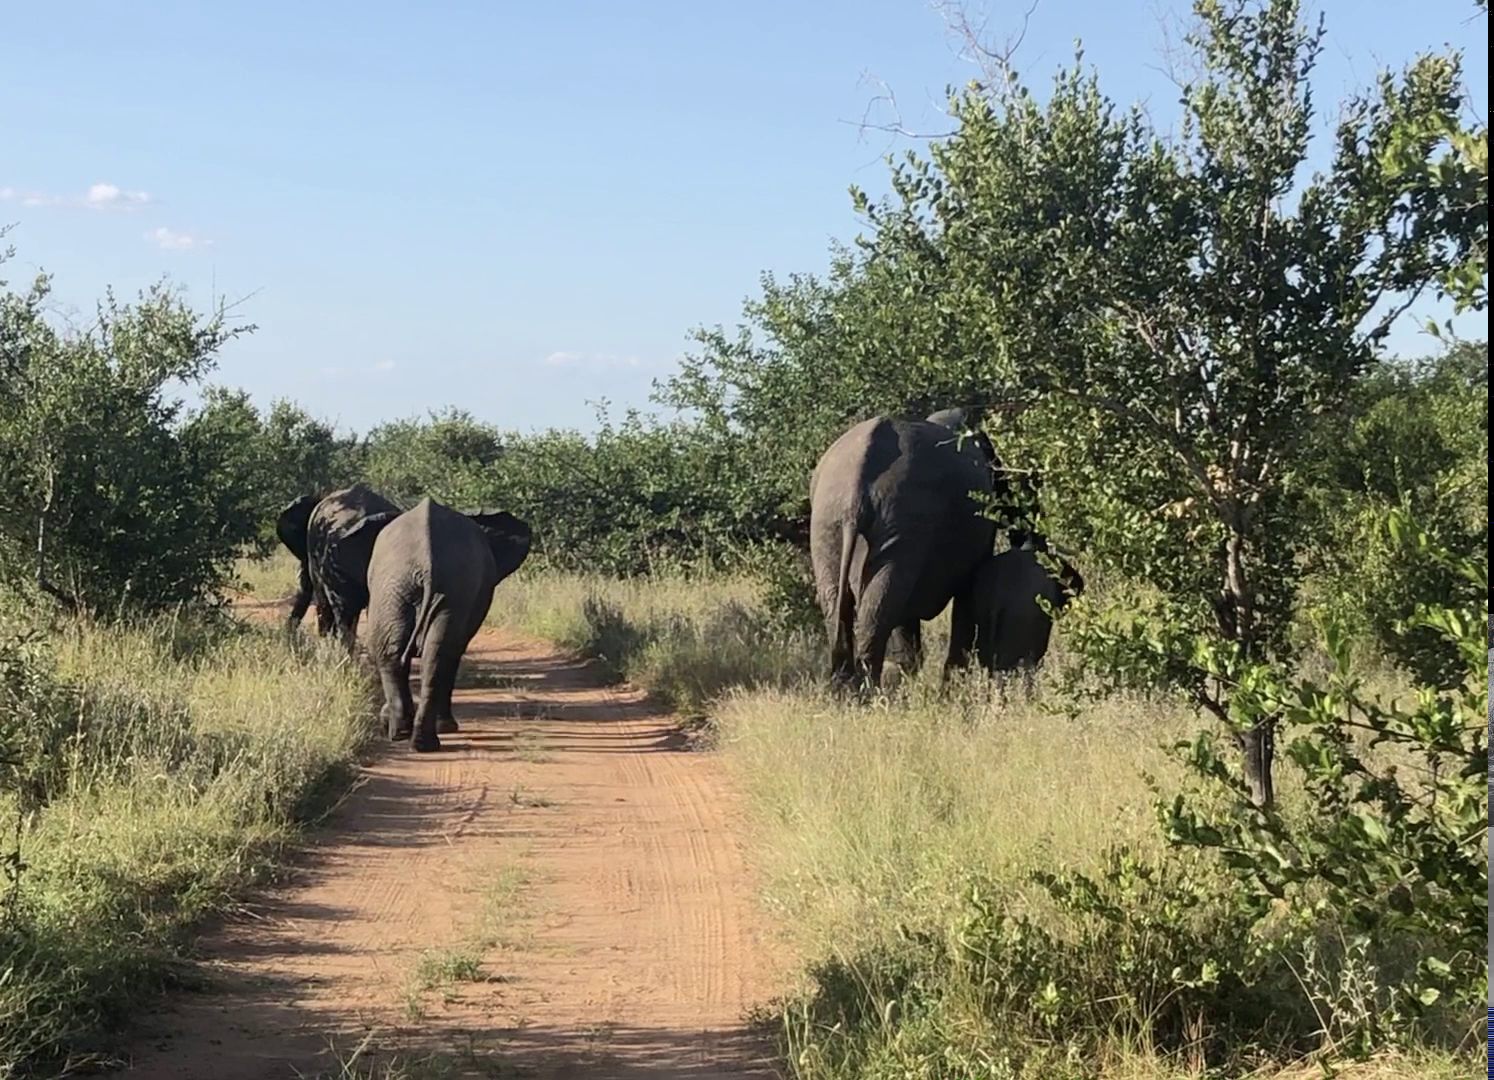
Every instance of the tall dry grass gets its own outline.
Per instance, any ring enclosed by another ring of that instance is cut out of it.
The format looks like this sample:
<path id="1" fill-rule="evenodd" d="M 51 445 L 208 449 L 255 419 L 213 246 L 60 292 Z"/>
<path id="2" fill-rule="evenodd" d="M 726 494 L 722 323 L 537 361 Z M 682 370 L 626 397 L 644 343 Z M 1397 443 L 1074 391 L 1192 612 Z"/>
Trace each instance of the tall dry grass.
<path id="1" fill-rule="evenodd" d="M 299 569 L 297 561 L 287 550 L 277 547 L 271 554 L 261 557 L 242 557 L 236 562 L 234 576 L 239 590 L 243 593 L 264 601 L 275 601 L 290 597 L 296 591 Z"/>
<path id="2" fill-rule="evenodd" d="M 10 697 L 4 743 L 11 755 L 0 790 L 1 853 L 15 856 L 23 867 L 4 900 L 0 940 L 0 1077 L 42 1060 L 76 1063 L 107 1051 L 107 1034 L 153 994 L 185 977 L 191 931 L 204 917 L 230 907 L 245 886 L 270 871 L 282 846 L 342 790 L 355 759 L 373 731 L 365 677 L 336 648 L 307 645 L 293 650 L 280 635 L 229 626 L 165 620 L 135 627 L 64 626 L 43 643 L 7 652 Z"/>
<path id="3" fill-rule="evenodd" d="M 761 605 L 759 585 L 745 576 L 702 580 L 682 577 L 626 580 L 568 574 L 526 568 L 501 584 L 495 593 L 488 623 L 543 638 L 596 661 L 608 675 L 644 687 L 662 703 L 694 719 L 705 715 L 722 692 L 731 687 L 806 685 L 819 666 L 819 642 L 811 636 L 786 628 Z"/>
<path id="4" fill-rule="evenodd" d="M 1127 843 L 1148 854 L 1161 849 L 1147 777 L 1169 786 L 1179 772 L 1163 745 L 1191 731 L 1192 719 L 1184 710 L 1119 699 L 1076 718 L 1047 711 L 1040 704 L 1002 698 L 975 675 L 943 694 L 926 675 L 900 693 L 859 706 L 819 690 L 732 692 L 715 709 L 723 754 L 750 806 L 765 896 L 804 955 L 850 954 L 887 944 L 899 926 L 943 924 L 972 880 L 1018 882 L 1033 867 L 1094 868 L 1107 845 Z M 1013 902 L 1027 908 L 1040 900 L 1014 884 Z"/>

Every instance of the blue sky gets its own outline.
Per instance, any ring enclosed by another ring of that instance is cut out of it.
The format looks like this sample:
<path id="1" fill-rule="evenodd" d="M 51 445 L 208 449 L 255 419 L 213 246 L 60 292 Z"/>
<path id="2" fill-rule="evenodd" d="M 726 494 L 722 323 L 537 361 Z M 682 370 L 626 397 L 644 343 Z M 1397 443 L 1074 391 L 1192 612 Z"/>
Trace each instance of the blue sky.
<path id="1" fill-rule="evenodd" d="M 226 349 L 214 381 L 246 387 L 262 403 L 284 395 L 347 427 L 455 404 L 504 427 L 591 426 L 593 400 L 642 406 L 701 324 L 733 323 L 762 271 L 820 271 L 831 239 L 855 235 L 847 185 L 884 189 L 882 153 L 915 145 L 857 129 L 882 80 L 895 92 L 907 127 L 937 132 L 945 88 L 974 74 L 927 0 L 695 3 L 169 3 L 129 5 L 56 1 L 10 6 L 0 44 L 0 99 L 8 103 L 0 160 L 0 223 L 13 222 L 17 259 L 3 271 L 13 284 L 39 267 L 55 273 L 58 317 L 87 313 L 106 284 L 127 296 L 166 275 L 202 307 L 221 294 L 260 330 Z M 1038 84 L 1069 57 L 1079 36 L 1112 98 L 1150 101 L 1155 116 L 1170 115 L 1177 94 L 1162 72 L 1163 26 L 1183 8 L 1169 1 L 1041 0 L 1016 60 Z M 1324 107 L 1417 51 L 1450 42 L 1463 47 L 1478 110 L 1487 108 L 1487 24 L 1468 0 L 1333 2 L 1324 4 L 1330 35 L 1316 86 Z M 987 5 L 987 27 L 998 39 L 1019 27 L 1025 2 Z M 1392 343 L 1399 351 L 1423 351 L 1426 342 L 1408 325 Z M 1485 333 L 1482 318 L 1462 321 L 1464 333 Z"/>

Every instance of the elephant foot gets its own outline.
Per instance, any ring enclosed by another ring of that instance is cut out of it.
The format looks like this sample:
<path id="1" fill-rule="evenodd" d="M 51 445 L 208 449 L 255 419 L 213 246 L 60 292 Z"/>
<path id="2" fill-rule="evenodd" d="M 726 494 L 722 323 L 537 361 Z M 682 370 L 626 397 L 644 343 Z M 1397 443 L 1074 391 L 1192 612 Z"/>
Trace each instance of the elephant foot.
<path id="1" fill-rule="evenodd" d="M 427 736 L 422 733 L 414 737 L 412 741 L 412 747 L 416 752 L 425 753 L 435 752 L 441 750 L 441 743 L 434 733 Z"/>
<path id="2" fill-rule="evenodd" d="M 438 718 L 436 722 L 436 731 L 440 734 L 447 734 L 454 733 L 460 730 L 457 722 L 453 717 L 447 716 Z"/>

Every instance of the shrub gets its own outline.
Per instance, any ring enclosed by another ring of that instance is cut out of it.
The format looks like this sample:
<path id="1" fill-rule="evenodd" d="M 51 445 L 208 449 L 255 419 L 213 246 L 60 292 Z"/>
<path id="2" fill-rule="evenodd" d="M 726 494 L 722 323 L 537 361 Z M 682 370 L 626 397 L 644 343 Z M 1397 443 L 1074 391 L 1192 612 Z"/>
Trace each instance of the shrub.
<path id="1" fill-rule="evenodd" d="M 1341 1049 L 1362 1052 L 1427 1034 L 1467 1037 L 1466 1019 L 1484 998 L 1487 976 L 1487 826 L 1488 718 L 1487 653 L 1476 630 L 1488 622 L 1487 560 L 1451 557 L 1406 517 L 1394 513 L 1385 525 L 1396 541 L 1462 577 L 1482 600 L 1478 612 L 1423 603 L 1399 633 L 1435 633 L 1459 659 L 1435 680 L 1416 686 L 1410 698 L 1388 699 L 1367 692 L 1344 633 L 1330 624 L 1325 630 L 1332 669 L 1325 682 L 1262 666 L 1214 669 L 1235 685 L 1236 723 L 1247 724 L 1266 712 L 1281 715 L 1287 758 L 1301 776 L 1303 805 L 1290 815 L 1253 809 L 1239 774 L 1220 757 L 1208 732 L 1181 747 L 1203 789 L 1180 794 L 1159 808 L 1172 841 L 1216 852 L 1237 883 L 1236 901 L 1258 919 L 1287 916 L 1303 940 L 1316 937 L 1328 921 L 1348 934 L 1347 955 L 1365 956 L 1378 970 L 1385 999 L 1352 1030 L 1337 1033 Z"/>
<path id="2" fill-rule="evenodd" d="M 212 367 L 217 350 L 239 331 L 227 328 L 222 312 L 203 319 L 165 287 L 149 291 L 134 305 L 122 305 L 110 294 L 100 306 L 95 324 L 81 334 L 57 330 L 42 316 L 51 283 L 42 276 L 24 293 L 0 292 L 0 492 L 0 580 L 31 583 L 72 609 L 112 615 L 126 609 L 158 610 L 209 596 L 225 581 L 239 547 L 254 534 L 252 516 L 221 507 L 223 463 L 236 452 L 232 440 L 186 437 L 181 429 L 181 404 L 166 397 L 172 383 L 197 381 Z"/>

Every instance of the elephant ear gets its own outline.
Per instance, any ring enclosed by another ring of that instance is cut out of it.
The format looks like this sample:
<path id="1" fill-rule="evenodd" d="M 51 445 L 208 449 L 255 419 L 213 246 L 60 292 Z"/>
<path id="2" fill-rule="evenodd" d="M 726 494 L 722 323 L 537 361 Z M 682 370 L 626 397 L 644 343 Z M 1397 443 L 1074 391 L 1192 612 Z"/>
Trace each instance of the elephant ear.
<path id="1" fill-rule="evenodd" d="M 528 524 L 510 513 L 501 511 L 493 514 L 474 514 L 469 516 L 487 535 L 497 565 L 499 582 L 513 573 L 525 562 L 531 546 L 532 533 Z"/>
<path id="2" fill-rule="evenodd" d="M 380 532 L 389 524 L 401 515 L 402 511 L 378 511 L 364 516 L 354 524 L 330 538 L 329 546 L 336 548 L 341 555 L 361 556 L 361 563 L 365 565 L 372 554 L 373 546 Z"/>
<path id="3" fill-rule="evenodd" d="M 954 431 L 963 430 L 967 425 L 966 409 L 961 407 L 951 407 L 934 412 L 926 417 L 927 422 L 934 423 Z"/>
<path id="4" fill-rule="evenodd" d="M 982 408 L 976 406 L 963 406 L 943 409 L 926 416 L 926 421 L 946 428 L 958 434 L 960 446 L 973 445 L 979 457 L 999 475 L 1003 470 L 1001 463 L 997 457 L 994 446 L 984 429 Z"/>
<path id="5" fill-rule="evenodd" d="M 382 511 L 365 516 L 353 525 L 329 538 L 325 555 L 326 567 L 323 574 L 329 580 L 338 579 L 342 587 L 357 595 L 366 588 L 366 572 L 378 534 L 391 522 L 400 516 L 403 511 Z M 340 580 L 349 576 L 352 567 L 361 568 L 364 581 Z"/>
<path id="6" fill-rule="evenodd" d="M 303 495 L 286 506 L 277 518 L 276 533 L 282 544 L 304 563 L 308 554 L 308 528 L 311 515 L 319 500 L 313 495 Z"/>

